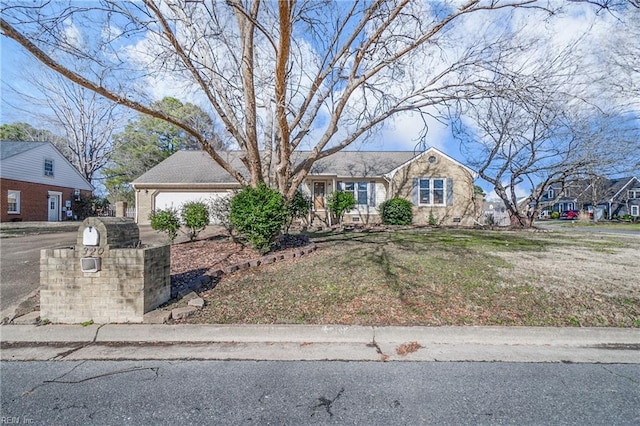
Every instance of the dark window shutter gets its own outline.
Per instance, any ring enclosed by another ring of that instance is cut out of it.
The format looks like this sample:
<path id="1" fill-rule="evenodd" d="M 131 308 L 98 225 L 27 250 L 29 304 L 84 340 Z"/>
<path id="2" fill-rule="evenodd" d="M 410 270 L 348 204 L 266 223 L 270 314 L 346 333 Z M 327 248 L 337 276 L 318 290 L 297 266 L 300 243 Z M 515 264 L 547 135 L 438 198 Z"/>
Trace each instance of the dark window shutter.
<path id="1" fill-rule="evenodd" d="M 344 189 L 344 183 L 342 181 L 338 181 L 337 184 L 337 190 L 339 191 L 343 191 Z"/>
<path id="2" fill-rule="evenodd" d="M 448 206 L 452 206 L 454 202 L 453 182 L 453 178 L 448 178 L 446 184 L 447 188 L 447 204 Z"/>
<path id="3" fill-rule="evenodd" d="M 374 181 L 369 182 L 369 206 L 375 207 L 376 205 L 376 186 Z"/>

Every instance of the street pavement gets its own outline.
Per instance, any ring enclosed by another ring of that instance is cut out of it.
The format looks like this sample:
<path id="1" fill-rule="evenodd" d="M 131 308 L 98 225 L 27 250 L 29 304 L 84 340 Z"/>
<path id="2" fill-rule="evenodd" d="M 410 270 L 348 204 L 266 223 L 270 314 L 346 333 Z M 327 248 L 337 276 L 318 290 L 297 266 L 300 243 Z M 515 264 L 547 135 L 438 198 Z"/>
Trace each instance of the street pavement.
<path id="1" fill-rule="evenodd" d="M 1 362 L 1 396 L 0 413 L 4 423 L 40 425 L 298 425 L 321 424 L 357 425 L 578 425 L 640 425 L 640 366 L 625 364 L 514 363 L 460 362 L 374 362 L 174 361 L 135 361 Z"/>
<path id="2" fill-rule="evenodd" d="M 491 361 L 537 363 L 543 362 L 562 363 L 621 363 L 640 364 L 640 329 L 599 328 L 507 327 L 376 327 L 333 325 L 162 325 L 155 324 L 55 325 L 11 325 L 0 325 L 1 361 L 58 360 L 206 360 L 349 361 Z"/>

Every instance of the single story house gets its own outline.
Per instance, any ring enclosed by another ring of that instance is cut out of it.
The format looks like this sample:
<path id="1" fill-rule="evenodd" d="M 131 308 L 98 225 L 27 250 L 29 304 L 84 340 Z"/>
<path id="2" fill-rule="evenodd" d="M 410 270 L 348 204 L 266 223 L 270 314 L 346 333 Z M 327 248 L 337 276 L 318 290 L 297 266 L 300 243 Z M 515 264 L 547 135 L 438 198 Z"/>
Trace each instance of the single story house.
<path id="1" fill-rule="evenodd" d="M 473 226 L 481 214 L 482 198 L 474 194 L 474 181 L 477 176 L 473 170 L 433 147 L 419 153 L 402 151 L 340 151 L 315 163 L 300 189 L 312 199 L 310 222 L 330 224 L 331 218 L 327 210 L 327 197 L 336 190 L 352 192 L 357 203 L 355 208 L 345 214 L 344 223 L 351 224 L 361 223 L 366 224 L 380 222 L 379 206 L 382 202 L 397 196 L 412 201 L 415 224 L 428 224 L 433 221 L 443 225 Z M 136 220 L 139 224 L 148 224 L 151 211 L 172 207 L 177 208 L 186 201 L 203 200 L 225 196 L 241 188 L 238 183 L 203 151 L 179 151 L 142 175 L 131 184 L 135 188 Z M 237 151 L 224 153 L 234 167 L 244 170 Z M 295 152 L 302 159 L 307 152 Z"/>
<path id="2" fill-rule="evenodd" d="M 582 210 L 596 214 L 598 219 L 610 219 L 627 215 L 640 218 L 640 179 L 631 175 L 630 177 L 612 178 L 600 177 L 592 179 L 576 179 L 566 182 L 564 187 L 559 183 L 551 185 L 545 190 L 540 203 L 540 210 L 544 210 L 561 212 L 572 210 Z M 597 200 L 594 205 L 593 199 Z"/>
<path id="3" fill-rule="evenodd" d="M 88 197 L 92 195 L 94 188 L 84 177 L 60 152 L 55 146 L 48 142 L 0 141 L 0 185 L 2 193 L 0 204 L 0 222 L 37 221 L 60 221 L 66 218 L 73 218 L 73 200 L 79 200 L 81 196 Z"/>

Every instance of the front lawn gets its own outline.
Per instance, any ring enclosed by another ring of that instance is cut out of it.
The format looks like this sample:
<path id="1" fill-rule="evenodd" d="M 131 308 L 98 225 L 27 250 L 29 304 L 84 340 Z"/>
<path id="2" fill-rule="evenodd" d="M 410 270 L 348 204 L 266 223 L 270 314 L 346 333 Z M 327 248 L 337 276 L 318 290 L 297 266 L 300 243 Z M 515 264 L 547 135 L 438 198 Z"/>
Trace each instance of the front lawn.
<path id="1" fill-rule="evenodd" d="M 539 326 L 640 326 L 640 298 L 637 293 L 623 294 L 607 285 L 603 288 L 577 285 L 563 287 L 563 276 L 558 280 L 517 265 L 519 259 L 556 258 L 555 250 L 563 250 L 568 238 L 581 238 L 577 236 L 558 237 L 555 233 L 444 230 L 426 228 L 383 232 L 316 233 L 310 236 L 319 249 L 313 254 L 299 259 L 260 267 L 223 277 L 216 287 L 204 293 L 206 307 L 186 321 L 197 323 L 306 324 L 413 325 L 516 325 Z M 630 245 L 608 236 L 599 243 L 583 246 L 586 261 L 597 261 L 593 255 L 603 243 L 615 253 L 606 256 L 625 255 Z M 579 264 L 568 258 L 569 267 L 580 268 Z M 629 280 L 638 278 L 634 270 L 629 269 Z M 616 263 L 610 258 L 602 260 L 603 264 Z M 546 265 L 540 260 L 540 269 Z"/>

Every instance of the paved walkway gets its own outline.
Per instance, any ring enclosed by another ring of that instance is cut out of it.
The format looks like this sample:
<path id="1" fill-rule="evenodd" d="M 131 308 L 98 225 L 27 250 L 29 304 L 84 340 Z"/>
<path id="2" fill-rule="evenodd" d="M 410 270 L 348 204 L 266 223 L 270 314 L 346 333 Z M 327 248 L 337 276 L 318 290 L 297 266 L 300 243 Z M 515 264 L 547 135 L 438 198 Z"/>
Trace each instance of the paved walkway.
<path id="1" fill-rule="evenodd" d="M 640 329 L 598 328 L 492 327 L 378 327 L 327 325 L 321 326 L 277 325 L 256 326 L 116 324 L 84 326 L 78 325 L 0 325 L 1 360 L 5 361 L 20 360 L 121 360 L 156 359 L 161 360 L 184 359 L 211 360 L 269 360 L 418 361 L 475 361 L 532 362 L 615 363 L 640 363 Z"/>

